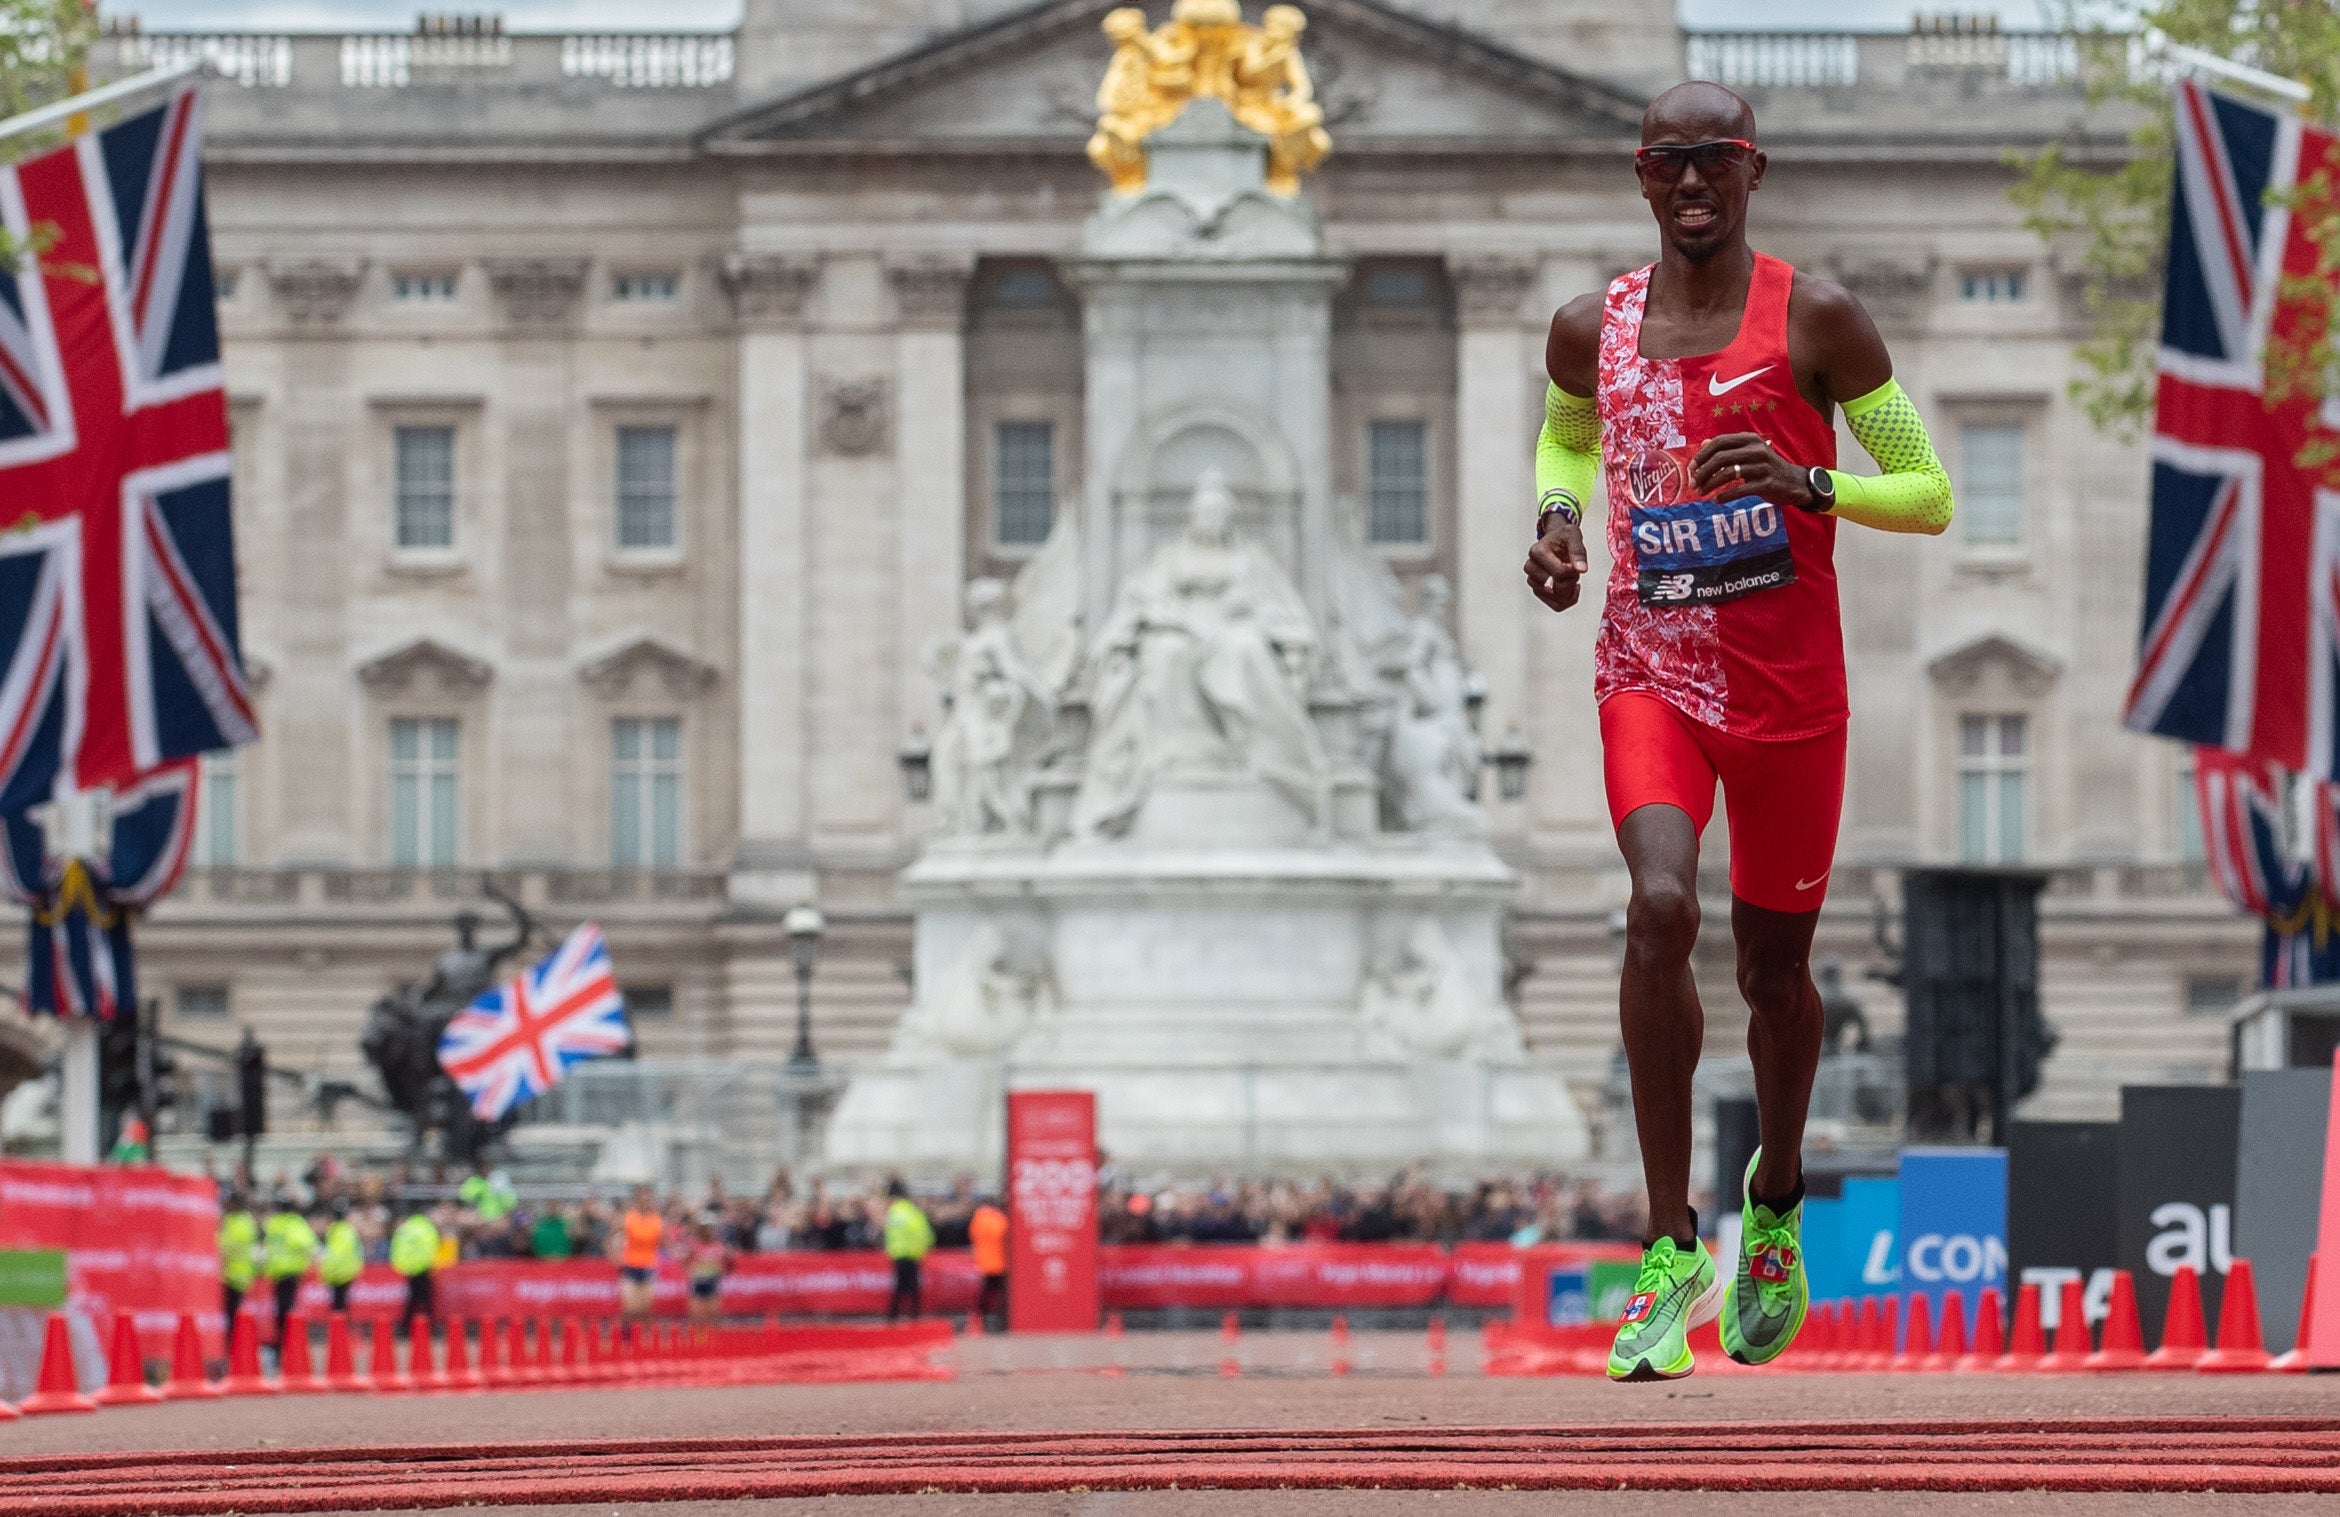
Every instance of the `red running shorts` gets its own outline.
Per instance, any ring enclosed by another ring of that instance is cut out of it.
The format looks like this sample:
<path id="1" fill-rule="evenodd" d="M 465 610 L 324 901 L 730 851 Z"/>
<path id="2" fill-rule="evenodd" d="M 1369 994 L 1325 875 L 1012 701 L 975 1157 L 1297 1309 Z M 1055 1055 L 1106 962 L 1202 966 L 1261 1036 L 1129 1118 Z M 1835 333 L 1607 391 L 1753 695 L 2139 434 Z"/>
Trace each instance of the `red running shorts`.
<path id="1" fill-rule="evenodd" d="M 1845 785 L 1847 727 L 1792 741 L 1741 738 L 1695 721 L 1652 692 L 1621 690 L 1600 705 L 1606 791 L 1613 825 L 1646 805 L 1667 804 L 1686 812 L 1702 833 L 1712 815 L 1718 781 L 1723 791 L 1730 838 L 1730 880 L 1734 895 L 1760 908 L 1789 913 L 1815 912 L 1824 902 L 1836 848 Z"/>

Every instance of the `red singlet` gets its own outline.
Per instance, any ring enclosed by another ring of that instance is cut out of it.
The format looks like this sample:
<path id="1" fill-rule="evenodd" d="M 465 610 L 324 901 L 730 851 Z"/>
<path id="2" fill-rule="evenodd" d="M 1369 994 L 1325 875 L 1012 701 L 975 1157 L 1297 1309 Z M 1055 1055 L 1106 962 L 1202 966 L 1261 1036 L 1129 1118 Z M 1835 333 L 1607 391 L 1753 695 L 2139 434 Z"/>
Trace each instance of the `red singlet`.
<path id="1" fill-rule="evenodd" d="M 1787 314 L 1794 270 L 1759 253 L 1739 332 L 1719 353 L 1676 359 L 1643 358 L 1638 348 L 1652 267 L 1621 276 L 1608 291 L 1600 347 L 1599 393 L 1612 567 L 1595 655 L 1607 789 L 1613 822 L 1648 804 L 1677 805 L 1703 830 L 1721 782 L 1731 823 L 1733 892 L 1753 905 L 1784 912 L 1816 911 L 1825 897 L 1843 796 L 1847 687 L 1833 562 L 1835 519 L 1752 498 L 1704 500 L 1688 487 L 1688 467 L 1701 445 L 1719 434 L 1755 432 L 1792 464 L 1835 466 L 1835 432 L 1798 391 L 1788 356 Z"/>

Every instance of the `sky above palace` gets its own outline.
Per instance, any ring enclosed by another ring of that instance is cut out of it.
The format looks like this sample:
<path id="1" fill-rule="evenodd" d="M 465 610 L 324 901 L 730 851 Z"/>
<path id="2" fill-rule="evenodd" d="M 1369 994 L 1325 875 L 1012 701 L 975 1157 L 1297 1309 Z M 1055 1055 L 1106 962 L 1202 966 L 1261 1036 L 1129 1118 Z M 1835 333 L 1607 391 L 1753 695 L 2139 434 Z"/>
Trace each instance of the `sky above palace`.
<path id="1" fill-rule="evenodd" d="M 647 30 L 718 30 L 737 23 L 741 0 L 511 0 L 419 6 L 412 0 L 113 0 L 104 9 L 117 14 L 138 14 L 150 29 L 374 31 L 407 30 L 418 10 L 501 11 L 511 29 L 534 31 Z M 1908 3 L 1904 0 L 1680 0 L 1679 12 L 1685 24 L 1701 30 L 1892 29 L 1904 25 L 1913 12 L 1998 10 L 2004 25 L 2022 30 L 2039 27 L 2044 14 L 2062 13 L 2060 0 L 2004 0 L 1999 4 Z M 1424 10 L 1467 15 L 1468 5 L 1433 2 Z"/>

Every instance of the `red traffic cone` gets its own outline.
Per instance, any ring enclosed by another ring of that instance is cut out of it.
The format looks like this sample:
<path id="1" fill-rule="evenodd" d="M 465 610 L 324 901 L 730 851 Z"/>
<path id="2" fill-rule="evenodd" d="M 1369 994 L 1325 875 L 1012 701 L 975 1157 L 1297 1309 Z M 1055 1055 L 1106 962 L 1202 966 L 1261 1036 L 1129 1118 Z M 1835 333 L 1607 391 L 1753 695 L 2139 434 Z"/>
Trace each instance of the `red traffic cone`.
<path id="1" fill-rule="evenodd" d="M 1933 1354 L 1931 1313 L 1928 1297 L 1914 1293 L 1908 1297 L 1909 1306 L 1905 1338 L 1898 1348 L 1890 1368 L 1897 1372 L 1912 1372 L 1924 1368 L 1924 1361 Z"/>
<path id="2" fill-rule="evenodd" d="M 575 1315 L 563 1319 L 561 1326 L 561 1366 L 562 1378 L 572 1384 L 582 1384 L 590 1379 L 584 1359 L 584 1330 L 581 1322 Z"/>
<path id="3" fill-rule="evenodd" d="M 1124 1326 L 1122 1312 L 1113 1311 L 1106 1314 L 1105 1333 L 1108 1338 L 1120 1338 L 1124 1336 Z"/>
<path id="4" fill-rule="evenodd" d="M 2270 1369 L 2283 1373 L 2305 1372 L 2308 1368 L 2306 1356 L 2316 1290 L 2317 1256 L 2311 1253 L 2304 1282 L 2297 1330 L 2292 1349 L 2272 1360 Z"/>
<path id="5" fill-rule="evenodd" d="M 440 1391 L 449 1388 L 445 1373 L 436 1363 L 431 1318 L 415 1314 L 408 1319 L 408 1341 L 409 1378 L 416 1391 Z"/>
<path id="6" fill-rule="evenodd" d="M 2086 1358 L 2086 1369 L 2099 1372 L 2142 1369 L 2146 1361 L 2133 1275 L 2124 1269 L 2114 1272 L 2106 1319 L 2098 1349 Z"/>
<path id="7" fill-rule="evenodd" d="M 2004 1326 L 2002 1298 L 1997 1288 L 1985 1286 L 1981 1292 L 1978 1301 L 1971 1349 L 1953 1367 L 1963 1373 L 1994 1371 L 2004 1352 Z"/>
<path id="8" fill-rule="evenodd" d="M 51 1312 L 47 1319 L 42 1357 L 36 1391 L 19 1405 L 19 1411 L 27 1415 L 96 1411 L 96 1402 L 80 1393 L 72 1358 L 68 1325 L 63 1313 Z"/>
<path id="9" fill-rule="evenodd" d="M 971 1310 L 967 1314 L 965 1326 L 965 1335 L 971 1338 L 983 1336 L 985 1329 L 981 1310 Z"/>
<path id="10" fill-rule="evenodd" d="M 1829 1349 L 1822 1357 L 1817 1368 L 1832 1371 L 1849 1369 L 1857 1360 L 1859 1319 L 1856 1304 L 1848 1298 L 1834 1303 L 1832 1313 L 1834 1331 Z"/>
<path id="11" fill-rule="evenodd" d="M 259 1355 L 256 1318 L 239 1313 L 230 1335 L 228 1373 L 220 1386 L 224 1395 L 276 1394 L 281 1388 L 265 1378 Z"/>
<path id="12" fill-rule="evenodd" d="M 2229 1265 L 2220 1310 L 2216 1346 L 2197 1363 L 2196 1370 L 2206 1373 L 2246 1373 L 2266 1370 L 2272 1361 L 2264 1347 L 2251 1264 L 2247 1259 L 2235 1258 Z"/>
<path id="13" fill-rule="evenodd" d="M 1899 1297 L 1888 1295 L 1881 1300 L 1879 1316 L 1880 1332 L 1871 1368 L 1880 1371 L 1891 1371 L 1901 1338 L 1900 1317 L 1901 1305 Z"/>
<path id="14" fill-rule="evenodd" d="M 2052 1351 L 2043 1358 L 2037 1367 L 2047 1372 L 2076 1372 L 2084 1369 L 2092 1346 L 2085 1310 L 2085 1292 L 2081 1280 L 2071 1278 L 2063 1283 L 2060 1295 L 2059 1320 L 2054 1334 Z"/>
<path id="15" fill-rule="evenodd" d="M 1934 1351 L 1920 1368 L 1930 1372 L 1948 1372 L 1954 1370 L 1966 1354 L 1967 1344 L 1963 1292 L 1953 1289 L 1945 1292 L 1942 1299 L 1939 1329 Z"/>
<path id="16" fill-rule="evenodd" d="M 397 1351 L 395 1321 L 392 1317 L 382 1316 L 373 1319 L 369 1326 L 370 1351 L 368 1369 L 368 1389 L 376 1393 L 393 1393 L 413 1390 L 413 1382 L 400 1368 Z"/>
<path id="17" fill-rule="evenodd" d="M 2024 1283 L 2019 1288 L 2013 1327 L 2007 1350 L 1995 1367 L 2001 1371 L 2031 1371 L 2038 1368 L 2046 1353 L 2043 1327 L 2040 1289 L 2035 1283 Z"/>
<path id="18" fill-rule="evenodd" d="M 2190 1265 L 2180 1265 L 2171 1280 L 2161 1344 L 2144 1360 L 2146 1369 L 2161 1371 L 2193 1370 L 2209 1348 L 2198 1272 Z"/>
<path id="19" fill-rule="evenodd" d="M 469 1351 L 469 1325 L 463 1318 L 451 1317 L 447 1328 L 442 1376 L 445 1389 L 457 1391 L 476 1391 L 482 1388 L 483 1382 L 480 1372 L 471 1362 Z"/>
<path id="20" fill-rule="evenodd" d="M 309 1321 L 305 1314 L 295 1312 L 288 1315 L 280 1349 L 279 1384 L 288 1393 L 320 1392 L 328 1388 L 314 1369 Z"/>
<path id="21" fill-rule="evenodd" d="M 192 1314 L 181 1313 L 179 1320 L 174 1345 L 171 1375 L 161 1391 L 166 1400 L 207 1399 L 218 1397 L 222 1392 L 207 1380 L 199 1330 Z"/>
<path id="22" fill-rule="evenodd" d="M 323 1383 L 325 1389 L 337 1392 L 358 1392 L 369 1388 L 357 1375 L 353 1342 L 348 1319 L 345 1313 L 336 1311 L 328 1317 L 326 1366 Z"/>
<path id="23" fill-rule="evenodd" d="M 115 1316 L 109 1366 L 109 1383 L 92 1393 L 91 1400 L 98 1405 L 129 1405 L 157 1403 L 162 1400 L 161 1393 L 146 1383 L 143 1363 L 134 1314 L 119 1310 Z"/>

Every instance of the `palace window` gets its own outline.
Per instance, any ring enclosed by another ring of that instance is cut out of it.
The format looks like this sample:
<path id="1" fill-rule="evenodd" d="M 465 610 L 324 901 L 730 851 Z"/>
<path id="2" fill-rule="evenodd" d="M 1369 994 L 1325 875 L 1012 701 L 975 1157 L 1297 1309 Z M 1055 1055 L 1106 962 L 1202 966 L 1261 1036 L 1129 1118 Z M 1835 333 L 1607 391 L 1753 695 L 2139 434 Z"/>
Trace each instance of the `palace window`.
<path id="1" fill-rule="evenodd" d="M 183 984 L 176 987 L 174 997 L 176 1015 L 181 1018 L 193 1020 L 226 1020 L 230 1013 L 230 994 L 227 984 Z"/>
<path id="2" fill-rule="evenodd" d="M 996 424 L 994 435 L 994 499 L 997 542 L 1003 546 L 1035 546 L 1045 543 L 1053 530 L 1055 509 L 1055 428 L 1050 421 L 1003 421 Z"/>
<path id="3" fill-rule="evenodd" d="M 1368 540 L 1378 545 L 1411 546 L 1427 543 L 1429 506 L 1427 424 L 1418 420 L 1378 420 L 1369 424 L 1367 443 Z"/>
<path id="4" fill-rule="evenodd" d="M 1960 299 L 1965 302 L 1994 304 L 2019 302 L 2027 296 L 2028 272 L 2020 267 L 1994 267 L 1990 268 L 1972 268 L 1961 271 L 1959 278 Z"/>
<path id="5" fill-rule="evenodd" d="M 457 293 L 458 275 L 454 270 L 395 272 L 391 277 L 391 290 L 395 301 L 416 303 L 438 303 L 453 302 Z"/>
<path id="6" fill-rule="evenodd" d="M 457 863 L 459 770 L 458 765 L 459 724 L 455 718 L 398 718 L 391 721 L 391 862 L 398 867 L 448 867 Z"/>
<path id="7" fill-rule="evenodd" d="M 1960 855 L 1967 863 L 2000 864 L 2018 862 L 2024 858 L 2028 823 L 2031 759 L 2027 718 L 2020 714 L 1967 714 L 1959 719 L 1959 774 Z"/>
<path id="8" fill-rule="evenodd" d="M 628 984 L 621 986 L 621 993 L 629 1020 L 669 1020 L 673 1012 L 672 986 L 664 984 Z"/>
<path id="9" fill-rule="evenodd" d="M 1957 505 L 1965 543 L 1971 547 L 2013 547 L 2021 542 L 2024 511 L 2025 430 L 2021 425 L 2004 423 L 1968 423 L 1961 428 L 1961 464 Z"/>
<path id="10" fill-rule="evenodd" d="M 667 303 L 679 298 L 679 273 L 672 270 L 632 270 L 619 272 L 612 276 L 611 298 L 618 303 Z"/>
<path id="11" fill-rule="evenodd" d="M 676 544 L 676 430 L 672 425 L 628 426 L 616 429 L 616 542 L 621 549 L 669 549 Z"/>
<path id="12" fill-rule="evenodd" d="M 2198 865 L 2206 861 L 2206 846 L 2199 806 L 2196 766 L 2189 749 L 2177 768 L 2173 797 L 2174 829 L 2178 860 L 2183 864 Z"/>
<path id="13" fill-rule="evenodd" d="M 204 755 L 199 764 L 196 827 L 191 860 L 198 865 L 216 867 L 231 866 L 238 862 L 239 790 L 238 755 L 232 750 Z"/>
<path id="14" fill-rule="evenodd" d="M 406 425 L 394 429 L 395 542 L 400 549 L 441 549 L 453 547 L 455 430 L 449 425 Z"/>
<path id="15" fill-rule="evenodd" d="M 1365 278 L 1365 298 L 1369 305 L 1387 308 L 1418 308 L 1428 306 L 1433 298 L 1428 270 L 1411 267 L 1381 267 L 1372 269 Z"/>
<path id="16" fill-rule="evenodd" d="M 1020 267 L 1002 271 L 991 286 L 990 302 L 995 308 L 1029 310 L 1045 309 L 1059 303 L 1061 286 L 1046 268 Z"/>
<path id="17" fill-rule="evenodd" d="M 681 863 L 681 724 L 678 718 L 620 718 L 613 721 L 611 840 L 612 863 L 624 868 L 675 868 Z"/>

